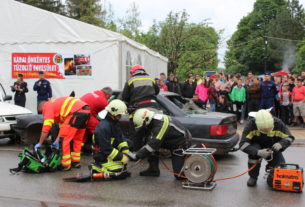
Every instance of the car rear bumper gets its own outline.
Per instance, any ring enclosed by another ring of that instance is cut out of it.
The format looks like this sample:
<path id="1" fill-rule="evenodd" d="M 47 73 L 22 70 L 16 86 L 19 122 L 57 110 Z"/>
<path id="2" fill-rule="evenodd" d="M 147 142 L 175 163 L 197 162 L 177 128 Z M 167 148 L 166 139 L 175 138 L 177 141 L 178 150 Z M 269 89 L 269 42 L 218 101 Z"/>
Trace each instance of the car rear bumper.
<path id="1" fill-rule="evenodd" d="M 234 135 L 226 139 L 213 139 L 197 138 L 193 137 L 192 140 L 192 144 L 204 144 L 206 147 L 210 148 L 214 148 L 222 150 L 229 151 L 234 148 L 234 146 L 238 143 L 240 138 L 239 134 L 234 134 Z"/>

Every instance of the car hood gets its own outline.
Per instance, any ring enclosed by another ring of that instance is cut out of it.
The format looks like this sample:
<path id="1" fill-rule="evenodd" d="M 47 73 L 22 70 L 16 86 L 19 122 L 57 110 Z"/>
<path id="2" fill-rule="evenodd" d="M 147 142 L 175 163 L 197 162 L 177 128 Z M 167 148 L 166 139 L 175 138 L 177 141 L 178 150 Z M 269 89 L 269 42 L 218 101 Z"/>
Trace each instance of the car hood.
<path id="1" fill-rule="evenodd" d="M 6 116 L 17 115 L 30 114 L 33 113 L 29 110 L 23 107 L 22 107 L 8 103 L 4 102 L 0 102 L 0 116 Z"/>

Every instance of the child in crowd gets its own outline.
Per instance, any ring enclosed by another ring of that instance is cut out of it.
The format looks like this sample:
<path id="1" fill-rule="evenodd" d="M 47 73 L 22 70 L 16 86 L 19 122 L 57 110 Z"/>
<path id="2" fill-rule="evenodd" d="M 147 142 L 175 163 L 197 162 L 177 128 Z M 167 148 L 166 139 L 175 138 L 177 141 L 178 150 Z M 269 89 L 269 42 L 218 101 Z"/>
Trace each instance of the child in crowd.
<path id="1" fill-rule="evenodd" d="M 246 90 L 243 86 L 243 83 L 241 79 L 240 78 L 237 82 L 237 84 L 232 90 L 230 97 L 233 103 L 233 110 L 236 114 L 237 116 L 237 120 L 240 121 L 241 125 L 243 122 L 243 120 L 241 115 L 245 101 L 246 101 Z"/>
<path id="2" fill-rule="evenodd" d="M 288 84 L 284 84 L 282 87 L 282 91 L 279 94 L 280 112 L 281 112 L 280 115 L 281 120 L 287 125 L 290 124 L 290 114 L 289 109 L 291 108 L 292 100 L 292 95 L 290 91 L 289 90 L 289 86 Z"/>
<path id="3" fill-rule="evenodd" d="M 168 91 L 168 88 L 163 79 L 160 79 L 159 81 L 159 85 L 160 91 Z"/>

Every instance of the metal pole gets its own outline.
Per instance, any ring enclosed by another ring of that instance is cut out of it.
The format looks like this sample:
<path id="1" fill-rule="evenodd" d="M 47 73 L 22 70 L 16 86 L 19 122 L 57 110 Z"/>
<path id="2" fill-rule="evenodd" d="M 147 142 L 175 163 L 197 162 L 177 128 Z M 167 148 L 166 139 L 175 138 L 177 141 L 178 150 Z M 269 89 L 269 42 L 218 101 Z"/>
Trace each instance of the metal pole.
<path id="1" fill-rule="evenodd" d="M 266 36 L 264 38 L 265 50 L 264 65 L 264 73 L 268 72 L 267 71 L 267 63 L 268 49 L 268 40 Z"/>

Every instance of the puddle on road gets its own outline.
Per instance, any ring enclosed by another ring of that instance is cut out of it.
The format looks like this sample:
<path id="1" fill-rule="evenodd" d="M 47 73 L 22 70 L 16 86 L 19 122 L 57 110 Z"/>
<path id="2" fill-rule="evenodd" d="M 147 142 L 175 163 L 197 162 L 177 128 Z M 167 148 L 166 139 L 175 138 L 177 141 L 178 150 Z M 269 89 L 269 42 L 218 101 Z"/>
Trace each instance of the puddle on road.
<path id="1" fill-rule="evenodd" d="M 165 201 L 147 200 L 138 200 L 139 198 L 137 197 L 136 196 L 134 200 L 129 200 L 117 198 L 110 198 L 95 196 L 86 195 L 82 194 L 74 194 L 66 193 L 65 193 L 58 194 L 58 196 L 63 199 L 69 199 L 88 200 L 91 202 L 97 201 L 98 202 L 105 203 L 106 206 L 112 204 L 110 203 L 116 204 L 120 204 L 124 203 L 124 205 L 141 206 L 160 206 L 160 207 L 164 206 L 168 206 L 173 203 L 173 202 L 169 200 Z"/>

